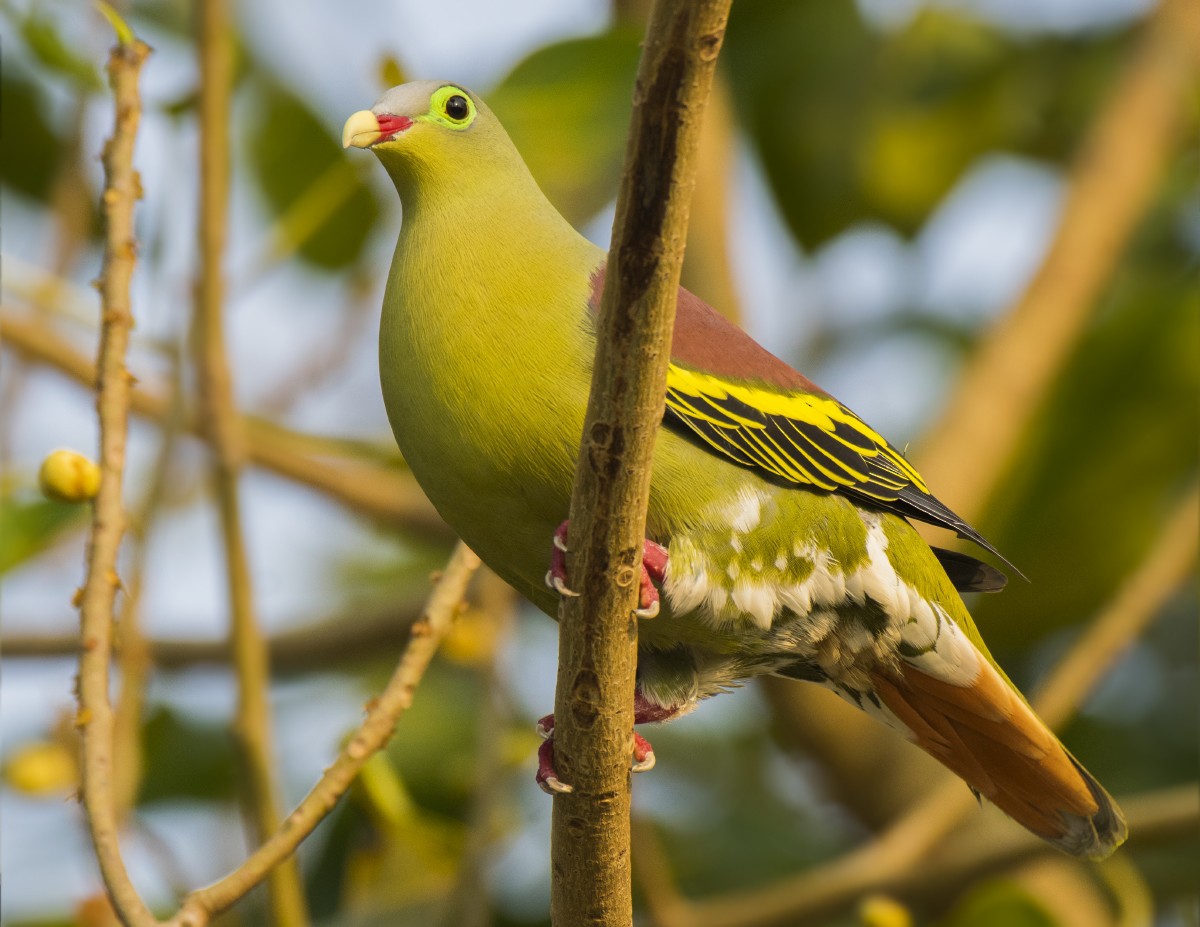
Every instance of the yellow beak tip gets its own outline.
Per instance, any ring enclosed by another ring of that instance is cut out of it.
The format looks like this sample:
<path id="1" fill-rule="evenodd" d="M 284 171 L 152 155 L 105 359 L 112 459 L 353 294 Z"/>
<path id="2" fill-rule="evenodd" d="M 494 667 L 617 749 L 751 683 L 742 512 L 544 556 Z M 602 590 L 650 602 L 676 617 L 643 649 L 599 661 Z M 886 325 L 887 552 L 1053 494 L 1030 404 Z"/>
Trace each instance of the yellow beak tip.
<path id="1" fill-rule="evenodd" d="M 368 110 L 363 110 L 354 113 L 349 117 L 344 125 L 342 133 L 342 142 L 343 148 L 355 147 L 364 148 L 368 147 L 381 136 L 378 120 L 374 113 Z"/>

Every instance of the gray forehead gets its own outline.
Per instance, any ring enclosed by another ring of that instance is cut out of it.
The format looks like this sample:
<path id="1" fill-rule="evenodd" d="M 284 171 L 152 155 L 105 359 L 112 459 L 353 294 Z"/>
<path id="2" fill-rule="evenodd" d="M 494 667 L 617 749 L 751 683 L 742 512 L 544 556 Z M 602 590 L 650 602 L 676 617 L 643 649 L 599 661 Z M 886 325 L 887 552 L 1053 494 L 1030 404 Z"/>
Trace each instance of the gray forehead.
<path id="1" fill-rule="evenodd" d="M 425 113 L 428 109 L 431 96 L 438 89 L 447 85 L 460 86 L 452 82 L 432 80 L 434 81 L 415 81 L 394 87 L 386 91 L 373 105 L 372 112 L 376 114 L 410 115 Z"/>

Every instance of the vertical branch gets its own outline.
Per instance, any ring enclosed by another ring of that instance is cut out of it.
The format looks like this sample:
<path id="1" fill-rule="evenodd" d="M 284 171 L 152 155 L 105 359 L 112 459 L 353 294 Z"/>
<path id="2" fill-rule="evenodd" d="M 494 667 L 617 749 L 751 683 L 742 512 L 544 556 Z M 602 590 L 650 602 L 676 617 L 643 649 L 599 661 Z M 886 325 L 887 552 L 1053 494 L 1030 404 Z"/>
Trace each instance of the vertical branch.
<path id="1" fill-rule="evenodd" d="M 600 317 L 596 360 L 572 498 L 570 572 L 581 595 L 562 607 L 555 710 L 556 763 L 559 775 L 575 789 L 553 799 L 551 919 L 559 926 L 632 923 L 629 846 L 630 766 L 637 631 L 634 609 L 648 500 L 654 439 L 663 411 L 666 371 L 702 114 L 724 33 L 730 0 L 658 0 L 652 13 L 634 95 L 634 108 Z"/>
<path id="2" fill-rule="evenodd" d="M 200 56 L 200 167 L 201 171 L 199 241 L 201 261 L 194 331 L 194 349 L 202 402 L 203 427 L 211 439 L 214 457 L 214 481 L 224 545 L 230 604 L 232 650 L 240 688 L 234 729 L 243 763 L 251 827 L 255 842 L 263 842 L 279 827 L 279 797 L 272 764 L 273 744 L 268 697 L 269 673 L 267 649 L 254 613 L 252 588 L 241 520 L 238 478 L 246 460 L 246 441 L 234 404 L 231 376 L 224 344 L 223 319 L 224 282 L 222 266 L 226 239 L 229 183 L 229 137 L 232 54 L 230 25 L 226 0 L 204 0 L 198 5 Z M 290 857 L 271 872 L 268 882 L 272 908 L 278 923 L 292 927 L 308 922 L 296 859 Z"/>
<path id="3" fill-rule="evenodd" d="M 119 548 L 126 524 L 122 493 L 131 380 L 124 363 L 132 323 L 130 284 L 135 264 L 134 205 L 140 194 L 140 180 L 132 164 L 141 108 L 137 79 L 150 48 L 118 26 L 119 41 L 109 57 L 108 73 L 115 100 L 116 117 L 114 131 L 102 153 L 105 181 L 101 202 L 105 231 L 105 250 L 99 286 L 102 305 L 101 336 L 97 372 L 101 483 L 94 507 L 87 552 L 87 575 L 81 597 L 81 638 L 77 720 L 83 747 L 82 801 L 101 873 L 115 908 L 124 923 L 137 926 L 157 923 L 129 879 L 118 845 L 118 823 L 114 802 L 113 734 L 114 718 L 109 693 L 114 604 L 120 581 L 117 571 Z"/>

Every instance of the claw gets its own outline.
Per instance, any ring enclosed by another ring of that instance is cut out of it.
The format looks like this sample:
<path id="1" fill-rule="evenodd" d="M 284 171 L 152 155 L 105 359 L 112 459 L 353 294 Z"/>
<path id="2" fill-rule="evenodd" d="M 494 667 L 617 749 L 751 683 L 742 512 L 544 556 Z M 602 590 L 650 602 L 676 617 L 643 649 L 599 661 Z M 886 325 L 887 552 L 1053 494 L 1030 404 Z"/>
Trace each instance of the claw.
<path id="1" fill-rule="evenodd" d="M 555 770 L 554 741 L 555 718 L 553 714 L 549 714 L 536 721 L 535 731 L 544 739 L 538 750 L 538 769 L 535 780 L 540 788 L 549 795 L 573 793 L 573 786 L 563 782 L 558 778 Z M 632 730 L 632 749 L 631 772 L 636 773 L 646 772 L 654 768 L 657 759 L 649 740 Z M 662 720 L 672 715 L 675 711 L 657 706 L 650 707 L 644 706 L 635 711 L 635 724 L 647 720 Z"/>
<path id="2" fill-rule="evenodd" d="M 633 762 L 630 770 L 635 773 L 647 772 L 655 767 L 656 759 L 652 745 L 643 737 L 634 730 L 633 736 L 634 745 L 633 750 Z"/>
<path id="3" fill-rule="evenodd" d="M 634 611 L 635 616 L 640 619 L 651 619 L 657 616 L 660 611 L 660 602 L 656 594 L 654 598 L 649 606 L 645 607 L 640 607 Z"/>
<path id="4" fill-rule="evenodd" d="M 661 607 L 659 591 L 656 584 L 663 583 L 669 559 L 668 550 L 652 540 L 644 541 L 639 591 L 639 607 L 634 611 L 638 619 L 651 619 L 658 615 Z M 569 588 L 566 582 L 566 554 L 568 550 L 568 534 L 569 522 L 564 521 L 553 534 L 551 566 L 545 577 L 545 584 L 563 597 L 578 597 L 579 593 Z"/>
<path id="5" fill-rule="evenodd" d="M 567 597 L 579 597 L 579 593 L 567 587 L 562 577 L 554 574 L 553 570 L 546 572 L 545 579 L 545 584 L 557 592 L 560 596 Z"/>
<path id="6" fill-rule="evenodd" d="M 558 779 L 554 767 L 554 752 L 553 739 L 548 737 L 540 746 L 538 752 L 538 770 L 535 779 L 539 787 L 549 795 L 573 793 L 573 786 L 565 783 Z M 540 731 L 542 722 L 538 722 Z"/>

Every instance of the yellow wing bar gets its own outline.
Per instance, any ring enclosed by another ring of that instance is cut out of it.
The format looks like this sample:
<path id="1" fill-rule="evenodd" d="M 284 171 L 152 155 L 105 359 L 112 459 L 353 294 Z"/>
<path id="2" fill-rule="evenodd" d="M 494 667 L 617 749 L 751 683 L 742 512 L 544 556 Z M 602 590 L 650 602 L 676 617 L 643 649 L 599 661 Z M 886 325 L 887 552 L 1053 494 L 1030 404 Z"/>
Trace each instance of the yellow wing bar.
<path id="1" fill-rule="evenodd" d="M 811 486 L 825 491 L 847 490 L 888 504 L 913 491 L 928 496 L 928 489 L 919 474 L 887 441 L 837 401 L 821 395 L 796 392 L 784 393 L 728 381 L 672 364 L 668 371 L 667 414 L 686 427 L 705 444 L 743 466 L 761 470 L 782 481 Z"/>

